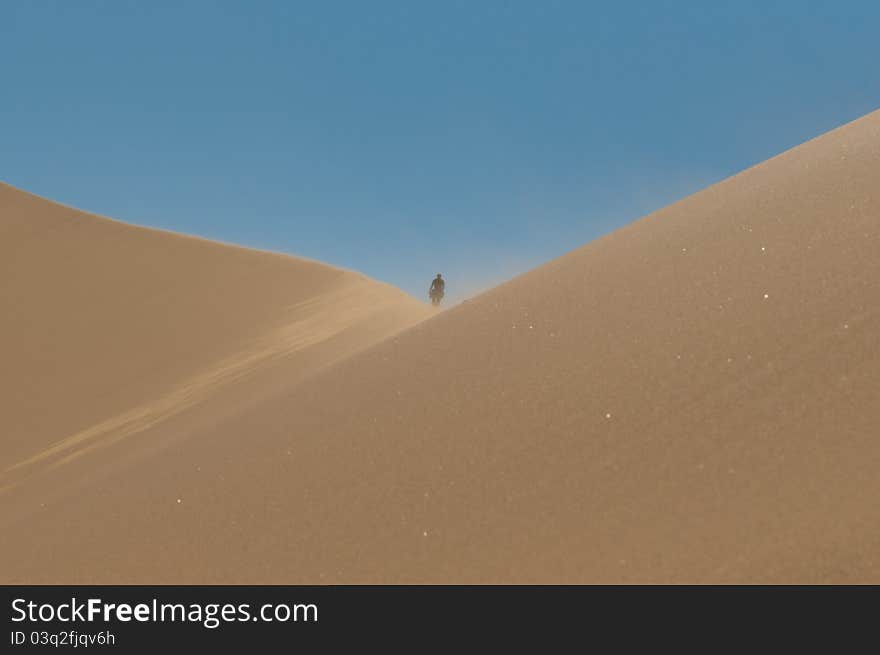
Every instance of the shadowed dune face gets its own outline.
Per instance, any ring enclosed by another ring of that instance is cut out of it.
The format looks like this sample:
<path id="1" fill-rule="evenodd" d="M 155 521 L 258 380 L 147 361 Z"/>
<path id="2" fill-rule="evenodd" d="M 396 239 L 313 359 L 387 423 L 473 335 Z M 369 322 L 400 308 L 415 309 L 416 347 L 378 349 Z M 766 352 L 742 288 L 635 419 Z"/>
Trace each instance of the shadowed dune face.
<path id="1" fill-rule="evenodd" d="M 285 383 L 285 365 L 237 381 L 214 399 L 143 433 L 168 447 L 122 465 L 117 445 L 38 484 L 23 484 L 3 498 L 3 581 L 328 583 L 341 582 L 876 582 L 880 579 L 880 439 L 880 357 L 875 346 L 880 329 L 880 113 L 875 113 L 723 182 L 337 363 L 298 385 Z M 258 385 L 276 390 L 216 422 L 225 395 L 246 396 Z M 99 469 L 103 476 L 65 496 L 61 492 Z M 170 443 L 169 432 L 188 435 Z"/>
<path id="2" fill-rule="evenodd" d="M 291 374 L 300 377 L 418 320 L 428 313 L 421 305 L 389 287 L 322 264 L 134 227 L 82 213 L 0 184 L 0 260 L 2 267 L 0 340 L 4 345 L 4 371 L 0 389 L 4 438 L 0 447 L 0 486 L 7 488 L 36 471 L 52 470 L 80 456 L 150 428 L 212 397 L 217 391 L 285 358 L 291 360 Z M 329 342 L 337 344 L 315 359 L 313 347 Z"/>

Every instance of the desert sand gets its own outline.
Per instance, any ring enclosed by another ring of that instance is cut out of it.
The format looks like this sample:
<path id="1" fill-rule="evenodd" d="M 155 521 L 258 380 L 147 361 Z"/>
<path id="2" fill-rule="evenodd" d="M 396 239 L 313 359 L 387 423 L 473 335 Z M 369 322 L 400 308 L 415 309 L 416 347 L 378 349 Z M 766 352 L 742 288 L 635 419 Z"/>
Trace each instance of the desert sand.
<path id="1" fill-rule="evenodd" d="M 125 457 L 132 457 L 140 447 L 154 448 L 156 440 L 138 438 L 146 430 L 238 384 L 238 391 L 227 394 L 212 420 L 219 420 L 272 390 L 271 371 L 283 360 L 285 384 L 302 378 L 431 314 L 422 304 L 392 288 L 357 274 L 310 261 L 245 249 L 129 225 L 83 213 L 0 184 L 0 259 L 4 266 L 0 299 L 3 309 L 0 338 L 4 346 L 4 376 L 0 380 L 3 438 L 0 454 L 1 488 L 8 488 L 127 438 Z M 265 389 L 253 378 L 258 374 L 270 387 Z"/>
<path id="2" fill-rule="evenodd" d="M 745 171 L 449 310 L 434 315 L 389 287 L 319 264 L 212 244 L 88 217 L 7 188 L 0 189 L 1 339 L 4 349 L 0 515 L 0 581 L 35 583 L 637 583 L 880 582 L 880 289 L 880 118 L 878 111 Z"/>

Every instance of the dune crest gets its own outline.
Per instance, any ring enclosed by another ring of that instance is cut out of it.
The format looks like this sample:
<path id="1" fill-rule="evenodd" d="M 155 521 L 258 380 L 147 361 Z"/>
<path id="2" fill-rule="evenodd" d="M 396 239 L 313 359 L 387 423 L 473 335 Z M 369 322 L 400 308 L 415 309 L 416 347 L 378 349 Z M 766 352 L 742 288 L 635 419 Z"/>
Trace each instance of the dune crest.
<path id="1" fill-rule="evenodd" d="M 428 315 L 426 309 L 402 293 L 358 275 L 313 262 L 215 244 L 207 241 L 144 229 L 89 215 L 0 184 L 2 258 L 10 263 L 2 295 L 8 310 L 0 336 L 11 348 L 11 367 L 21 375 L 7 378 L 2 413 L 5 423 L 0 492 L 10 490 L 28 476 L 48 473 L 86 454 L 137 435 L 213 396 L 219 389 L 287 358 L 295 358 L 317 345 L 338 341 L 318 358 L 303 359 L 294 364 L 298 377 L 310 373 Z M 71 433 L 68 428 L 82 416 L 94 421 Z M 46 349 L 61 354 L 57 361 L 42 356 Z M 175 361 L 177 347 L 185 362 Z"/>

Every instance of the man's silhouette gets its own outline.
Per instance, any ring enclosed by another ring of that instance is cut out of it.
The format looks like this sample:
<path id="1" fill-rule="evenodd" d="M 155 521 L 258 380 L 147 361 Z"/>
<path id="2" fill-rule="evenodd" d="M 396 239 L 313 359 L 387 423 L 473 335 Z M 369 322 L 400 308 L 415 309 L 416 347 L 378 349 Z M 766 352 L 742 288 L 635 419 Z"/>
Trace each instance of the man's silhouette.
<path id="1" fill-rule="evenodd" d="M 439 272 L 432 281 L 429 292 L 429 296 L 433 305 L 439 305 L 444 296 L 445 290 L 445 282 Z"/>

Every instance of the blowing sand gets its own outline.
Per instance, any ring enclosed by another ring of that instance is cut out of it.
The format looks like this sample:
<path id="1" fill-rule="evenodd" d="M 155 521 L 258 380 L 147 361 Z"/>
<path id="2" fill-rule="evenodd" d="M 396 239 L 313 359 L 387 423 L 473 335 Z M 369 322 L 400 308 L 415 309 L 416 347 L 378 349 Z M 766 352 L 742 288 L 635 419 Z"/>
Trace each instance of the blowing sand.
<path id="1" fill-rule="evenodd" d="M 388 288 L 319 264 L 221 246 L 87 217 L 6 188 L 0 189 L 4 373 L 2 380 L 4 492 L 0 497 L 0 581 L 120 583 L 711 582 L 880 582 L 880 355 L 876 346 L 880 327 L 880 113 L 874 113 L 720 183 L 427 321 L 422 307 Z M 359 310 L 354 286 L 377 296 Z"/>
<path id="2" fill-rule="evenodd" d="M 315 371 L 429 315 L 425 307 L 396 290 L 353 273 L 314 262 L 249 250 L 132 226 L 76 211 L 0 184 L 0 260 L 3 264 L 0 304 L 4 312 L 0 332 L 4 353 L 0 393 L 3 439 L 0 449 L 0 488 L 10 489 L 41 472 L 46 472 L 124 439 L 127 458 L 141 447 L 153 448 L 161 437 L 141 437 L 144 432 L 235 386 L 212 411 L 217 421 L 272 391 L 249 378 L 267 375 L 283 361 L 285 383 L 298 382 Z M 45 480 L 51 487 L 54 473 Z"/>

